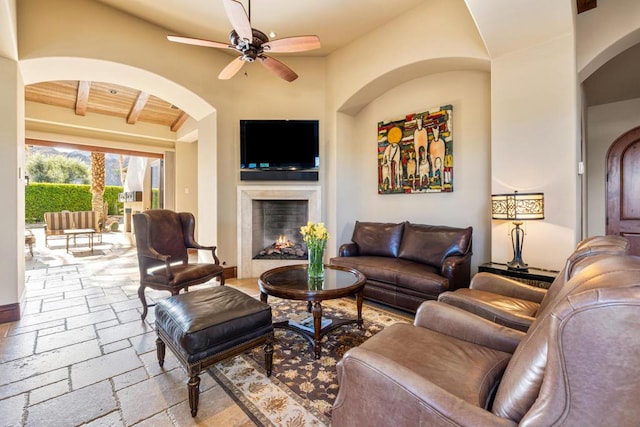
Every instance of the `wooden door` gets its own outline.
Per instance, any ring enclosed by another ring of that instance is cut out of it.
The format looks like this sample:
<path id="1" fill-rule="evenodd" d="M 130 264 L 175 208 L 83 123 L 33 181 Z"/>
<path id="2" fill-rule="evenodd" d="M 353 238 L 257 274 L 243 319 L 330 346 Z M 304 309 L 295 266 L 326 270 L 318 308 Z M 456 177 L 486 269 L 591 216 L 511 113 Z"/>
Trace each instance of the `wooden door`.
<path id="1" fill-rule="evenodd" d="M 607 234 L 613 234 L 627 237 L 631 243 L 631 254 L 640 255 L 640 126 L 621 135 L 610 147 L 607 156 L 607 181 L 606 185 L 607 199 L 607 207 L 606 230 Z"/>

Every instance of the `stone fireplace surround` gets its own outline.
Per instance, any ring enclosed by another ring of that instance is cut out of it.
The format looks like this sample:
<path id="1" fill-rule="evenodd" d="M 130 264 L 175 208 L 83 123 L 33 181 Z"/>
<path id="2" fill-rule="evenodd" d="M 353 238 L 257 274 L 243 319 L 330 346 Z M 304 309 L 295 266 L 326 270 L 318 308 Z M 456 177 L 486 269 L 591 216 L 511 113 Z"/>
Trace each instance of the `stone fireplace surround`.
<path id="1" fill-rule="evenodd" d="M 253 200 L 306 200 L 308 204 L 308 221 L 319 222 L 321 218 L 321 187 L 310 185 L 301 186 L 291 185 L 257 185 L 255 186 L 238 186 L 237 193 L 237 208 L 238 216 L 237 231 L 238 269 L 237 274 L 239 278 L 257 278 L 266 270 L 286 265 L 298 264 L 306 261 L 277 259 L 253 259 Z"/>

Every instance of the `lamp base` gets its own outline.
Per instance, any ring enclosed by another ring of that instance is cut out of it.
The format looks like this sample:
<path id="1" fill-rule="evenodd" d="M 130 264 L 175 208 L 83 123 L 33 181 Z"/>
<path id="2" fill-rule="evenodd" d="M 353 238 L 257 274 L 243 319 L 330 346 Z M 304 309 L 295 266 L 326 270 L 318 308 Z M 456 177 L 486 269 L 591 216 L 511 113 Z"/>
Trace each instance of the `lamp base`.
<path id="1" fill-rule="evenodd" d="M 511 235 L 514 254 L 513 259 L 509 262 L 507 264 L 508 269 L 513 270 L 527 270 L 529 265 L 525 263 L 522 258 L 522 249 L 524 241 L 524 232 L 519 226 L 523 224 L 522 221 L 515 221 L 512 223 L 516 226 L 511 230 Z"/>
<path id="2" fill-rule="evenodd" d="M 513 270 L 517 270 L 524 271 L 528 270 L 528 264 L 524 263 L 521 259 L 517 260 L 515 259 L 507 263 L 507 265 L 508 269 Z"/>

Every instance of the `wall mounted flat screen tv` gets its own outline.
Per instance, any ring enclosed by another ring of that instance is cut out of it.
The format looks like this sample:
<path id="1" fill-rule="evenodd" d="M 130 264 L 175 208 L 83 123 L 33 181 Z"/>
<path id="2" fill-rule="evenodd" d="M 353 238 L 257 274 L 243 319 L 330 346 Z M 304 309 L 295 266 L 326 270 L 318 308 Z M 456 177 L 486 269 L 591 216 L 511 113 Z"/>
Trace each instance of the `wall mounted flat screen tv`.
<path id="1" fill-rule="evenodd" d="M 319 120 L 240 120 L 241 169 L 268 170 L 306 170 L 319 168 Z"/>

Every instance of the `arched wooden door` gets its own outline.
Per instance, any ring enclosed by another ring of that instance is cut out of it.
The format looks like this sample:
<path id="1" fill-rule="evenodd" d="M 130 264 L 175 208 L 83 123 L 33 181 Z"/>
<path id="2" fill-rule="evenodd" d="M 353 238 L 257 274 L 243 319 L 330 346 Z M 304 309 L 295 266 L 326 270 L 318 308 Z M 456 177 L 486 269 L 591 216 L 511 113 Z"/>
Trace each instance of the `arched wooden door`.
<path id="1" fill-rule="evenodd" d="M 606 230 L 607 234 L 613 234 L 627 237 L 631 243 L 631 254 L 640 255 L 640 127 L 636 127 L 616 139 L 609 149 L 607 156 L 607 181 L 606 189 L 607 207 Z"/>

